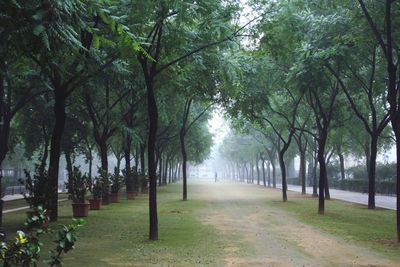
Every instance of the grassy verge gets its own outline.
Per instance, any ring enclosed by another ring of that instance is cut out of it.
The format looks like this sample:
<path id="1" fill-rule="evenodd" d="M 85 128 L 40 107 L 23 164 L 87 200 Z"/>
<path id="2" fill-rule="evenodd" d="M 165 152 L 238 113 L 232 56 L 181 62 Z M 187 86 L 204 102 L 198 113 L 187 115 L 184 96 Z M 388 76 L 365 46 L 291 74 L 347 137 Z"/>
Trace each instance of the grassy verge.
<path id="1" fill-rule="evenodd" d="M 29 206 L 27 203 L 24 199 L 19 199 L 15 200 L 5 201 L 4 204 L 3 210 L 7 210 L 17 208 Z M 68 195 L 65 193 L 60 193 L 59 195 L 59 199 L 64 199 L 68 198 Z"/>
<path id="2" fill-rule="evenodd" d="M 134 200 L 123 200 L 119 203 L 103 207 L 101 211 L 91 211 L 87 220 L 87 224 L 78 230 L 78 238 L 76 249 L 64 257 L 64 266 L 156 266 L 202 266 L 209 265 L 218 266 L 222 264 L 219 259 L 223 253 L 222 246 L 212 228 L 201 224 L 199 216 L 204 203 L 195 201 L 184 202 L 179 200 L 181 189 L 179 185 L 171 185 L 159 189 L 158 199 L 159 207 L 159 232 L 160 240 L 153 242 L 148 241 L 148 202 L 147 195 L 143 195 Z M 20 228 L 25 216 L 23 211 L 5 215 L 4 225 L 8 232 L 13 232 Z M 67 203 L 61 203 L 60 208 L 60 218 L 59 223 L 66 224 L 71 221 L 71 206 Z M 54 233 L 43 238 L 45 246 L 42 256 L 43 260 L 54 238 Z M 55 223 L 52 228 L 56 229 L 58 227 Z"/>
<path id="3" fill-rule="evenodd" d="M 395 211 L 383 209 L 368 210 L 366 206 L 338 200 L 330 200 L 325 202 L 326 208 L 325 215 L 317 215 L 318 199 L 307 196 L 302 196 L 297 193 L 290 193 L 288 202 L 274 201 L 271 204 L 276 207 L 285 210 L 289 212 L 302 222 L 315 226 L 326 232 L 354 241 L 371 248 L 392 258 L 400 260 L 400 245 L 395 242 L 396 232 L 395 225 L 396 219 Z"/>

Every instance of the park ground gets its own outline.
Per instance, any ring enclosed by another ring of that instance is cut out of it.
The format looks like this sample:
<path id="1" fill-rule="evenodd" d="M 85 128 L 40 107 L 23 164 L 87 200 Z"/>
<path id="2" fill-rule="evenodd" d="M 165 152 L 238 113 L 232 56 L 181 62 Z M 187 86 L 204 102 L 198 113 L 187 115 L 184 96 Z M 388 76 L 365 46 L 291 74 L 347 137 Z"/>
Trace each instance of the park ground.
<path id="1" fill-rule="evenodd" d="M 317 215 L 317 199 L 294 192 L 289 192 L 289 200 L 286 204 L 281 201 L 281 191 L 277 189 L 269 189 L 254 185 L 194 180 L 189 180 L 189 200 L 185 202 L 181 201 L 181 183 L 159 187 L 158 201 L 159 215 L 159 241 L 148 241 L 148 202 L 147 195 L 141 195 L 137 199 L 109 205 L 98 211 L 91 211 L 86 225 L 79 229 L 76 249 L 64 256 L 64 266 L 205 266 L 400 266 L 400 247 L 395 241 L 395 211 L 380 209 L 372 211 L 361 205 L 335 200 L 327 201 L 326 215 Z M 21 227 L 25 214 L 24 210 L 4 215 L 5 227 L 10 235 Z M 55 230 L 62 223 L 69 223 L 71 219 L 71 208 L 68 202 L 64 202 L 60 204 L 61 217 L 59 222 L 50 226 Z M 53 232 L 44 237 L 45 246 L 42 258 L 46 259 L 46 252 L 51 246 L 55 233 Z"/>

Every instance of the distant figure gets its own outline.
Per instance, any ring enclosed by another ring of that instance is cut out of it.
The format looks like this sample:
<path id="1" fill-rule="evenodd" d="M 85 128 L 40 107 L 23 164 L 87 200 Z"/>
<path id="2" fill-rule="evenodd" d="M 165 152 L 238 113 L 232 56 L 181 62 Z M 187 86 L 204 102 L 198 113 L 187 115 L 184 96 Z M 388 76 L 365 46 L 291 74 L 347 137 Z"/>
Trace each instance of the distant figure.
<path id="1" fill-rule="evenodd" d="M 215 182 L 219 181 L 218 180 L 217 176 L 217 172 L 215 172 Z"/>

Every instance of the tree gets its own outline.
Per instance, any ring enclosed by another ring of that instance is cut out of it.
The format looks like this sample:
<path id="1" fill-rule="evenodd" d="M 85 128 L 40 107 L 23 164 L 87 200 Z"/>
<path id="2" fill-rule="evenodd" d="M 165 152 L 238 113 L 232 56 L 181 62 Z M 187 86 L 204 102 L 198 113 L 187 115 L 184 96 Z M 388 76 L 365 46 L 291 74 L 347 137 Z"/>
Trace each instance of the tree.
<path id="1" fill-rule="evenodd" d="M 398 56 L 397 45 L 394 37 L 397 33 L 394 25 L 398 25 L 399 22 L 397 17 L 393 16 L 392 11 L 394 6 L 398 8 L 400 3 L 396 1 L 387 0 L 381 5 L 377 3 L 378 7 L 372 11 L 381 11 L 383 6 L 384 12 L 378 12 L 380 18 L 384 18 L 384 29 L 379 29 L 377 21 L 371 13 L 363 0 L 359 0 L 360 7 L 365 17 L 378 44 L 384 55 L 384 58 L 387 64 L 387 75 L 388 79 L 387 88 L 387 100 L 389 104 L 389 116 L 393 132 L 396 139 L 397 173 L 397 238 L 400 243 L 400 113 L 398 101 L 398 91 L 399 83 L 398 85 L 399 75 L 397 70 Z"/>

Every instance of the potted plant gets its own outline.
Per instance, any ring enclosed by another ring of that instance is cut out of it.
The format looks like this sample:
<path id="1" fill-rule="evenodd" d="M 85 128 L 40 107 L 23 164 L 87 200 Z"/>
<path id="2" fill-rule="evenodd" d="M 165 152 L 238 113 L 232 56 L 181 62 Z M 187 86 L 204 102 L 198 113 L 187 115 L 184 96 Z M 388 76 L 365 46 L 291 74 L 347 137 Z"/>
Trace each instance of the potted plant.
<path id="1" fill-rule="evenodd" d="M 148 179 L 146 177 L 148 176 L 144 175 L 140 175 L 139 177 L 141 182 L 141 192 L 145 194 L 147 194 L 149 189 L 148 184 Z"/>
<path id="2" fill-rule="evenodd" d="M 87 217 L 90 204 L 86 202 L 86 194 L 89 188 L 90 180 L 87 176 L 82 174 L 78 167 L 74 166 L 72 173 L 69 178 L 69 180 L 66 186 L 68 190 L 69 196 L 72 201 L 73 215 L 75 217 Z"/>
<path id="3" fill-rule="evenodd" d="M 101 206 L 102 198 L 102 194 L 103 186 L 100 177 L 96 177 L 93 182 L 90 189 L 92 194 L 92 198 L 90 199 L 89 200 L 90 206 L 90 210 L 100 210 Z"/>
<path id="4" fill-rule="evenodd" d="M 107 172 L 100 168 L 98 170 L 99 175 L 99 179 L 101 186 L 101 191 L 102 205 L 107 205 L 110 203 L 109 196 L 109 191 L 110 183 L 109 176 L 110 176 Z"/>
<path id="5" fill-rule="evenodd" d="M 123 177 L 120 175 L 118 167 L 114 169 L 114 174 L 110 176 L 111 189 L 110 198 L 110 202 L 113 203 L 119 203 L 119 192 L 122 186 L 123 181 Z"/>
<path id="6" fill-rule="evenodd" d="M 136 171 L 132 168 L 127 174 L 126 170 L 123 170 L 123 174 L 125 178 L 126 190 L 126 198 L 131 200 L 135 198 L 136 195 L 137 197 L 137 192 L 135 189 L 135 178 L 137 181 L 137 175 Z"/>
<path id="7" fill-rule="evenodd" d="M 45 211 L 45 215 L 47 216 L 47 220 L 44 226 L 48 226 L 48 222 L 49 220 L 48 216 L 51 212 L 46 208 L 50 206 L 49 205 L 47 196 L 47 192 L 50 190 L 48 182 L 48 175 L 46 171 L 36 163 L 35 167 L 35 171 L 33 175 L 26 169 L 24 171 L 25 175 L 25 179 L 19 179 L 19 182 L 24 186 L 26 190 L 23 194 L 24 198 L 31 208 L 36 209 L 41 206 Z M 32 211 L 28 211 L 28 216 L 32 216 Z"/>

